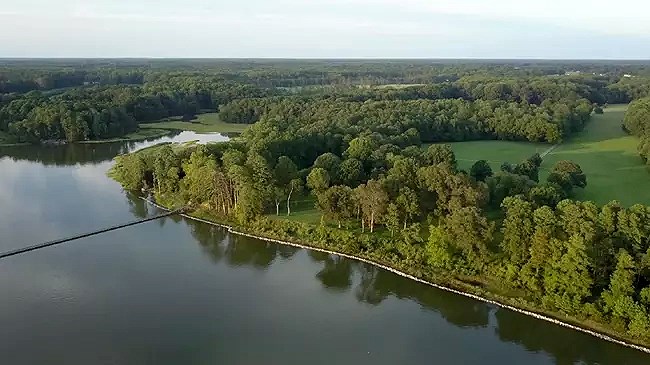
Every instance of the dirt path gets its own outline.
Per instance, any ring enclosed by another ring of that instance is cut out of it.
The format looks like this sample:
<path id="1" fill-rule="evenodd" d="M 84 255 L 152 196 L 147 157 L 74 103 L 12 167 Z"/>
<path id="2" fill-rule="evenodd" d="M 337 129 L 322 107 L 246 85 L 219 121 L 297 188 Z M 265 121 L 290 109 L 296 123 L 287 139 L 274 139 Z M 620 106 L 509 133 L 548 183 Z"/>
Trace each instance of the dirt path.
<path id="1" fill-rule="evenodd" d="M 561 144 L 559 143 L 556 144 L 552 146 L 548 149 L 540 154 L 540 157 L 543 158 L 553 151 L 554 150 Z"/>

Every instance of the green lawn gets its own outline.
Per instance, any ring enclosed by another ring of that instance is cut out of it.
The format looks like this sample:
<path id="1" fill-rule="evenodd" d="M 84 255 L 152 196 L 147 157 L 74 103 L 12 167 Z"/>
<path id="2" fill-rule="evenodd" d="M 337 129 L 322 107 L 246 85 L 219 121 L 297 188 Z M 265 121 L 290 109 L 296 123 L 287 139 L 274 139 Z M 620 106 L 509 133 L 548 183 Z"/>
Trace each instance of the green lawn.
<path id="1" fill-rule="evenodd" d="M 550 169 L 558 160 L 571 160 L 579 164 L 587 175 L 588 187 L 576 193 L 576 198 L 582 200 L 590 200 L 602 205 L 612 200 L 617 200 L 627 206 L 637 203 L 650 204 L 650 189 L 645 188 L 650 182 L 650 174 L 641 160 L 636 150 L 638 141 L 636 137 L 627 135 L 621 128 L 622 122 L 627 105 L 612 105 L 605 109 L 605 113 L 601 115 L 594 115 L 583 131 L 558 146 L 545 157 L 541 168 L 540 181 L 544 181 Z M 494 170 L 498 171 L 503 162 L 517 163 L 537 152 L 541 154 L 552 145 L 521 142 L 497 141 L 472 141 L 451 143 L 461 169 L 468 170 L 475 161 L 482 159 L 488 160 Z"/>
<path id="2" fill-rule="evenodd" d="M 469 170 L 474 163 L 479 160 L 487 160 L 490 164 L 493 170 L 498 171 L 503 162 L 517 163 L 529 157 L 535 153 L 542 153 L 553 146 L 548 144 L 522 142 L 502 141 L 490 140 L 488 141 L 479 141 L 455 142 L 449 143 L 452 147 L 457 159 L 458 163 L 460 169 Z"/>
<path id="3" fill-rule="evenodd" d="M 148 128 L 146 129 L 141 129 L 138 131 L 125 135 L 126 136 L 111 139 L 95 140 L 84 141 L 78 142 L 84 144 L 91 144 L 110 143 L 115 142 L 136 141 L 140 141 L 148 139 L 160 138 L 170 134 L 170 131 L 165 129 L 158 129 Z"/>
<path id="4" fill-rule="evenodd" d="M 605 109 L 605 113 L 601 115 L 595 115 L 583 131 L 561 145 L 545 158 L 542 168 L 549 169 L 557 160 L 571 160 L 579 164 L 587 175 L 588 185 L 583 191 L 579 191 L 576 197 L 582 200 L 591 200 L 599 204 L 603 204 L 615 199 L 627 206 L 637 203 L 650 205 L 650 189 L 647 188 L 650 183 L 650 174 L 640 158 L 636 150 L 638 141 L 636 137 L 627 135 L 622 129 L 621 125 L 627 105 L 614 105 Z M 544 170 L 539 178 L 547 177 Z"/>
<path id="5" fill-rule="evenodd" d="M 145 129 L 152 128 L 156 129 L 179 130 L 193 131 L 199 133 L 212 133 L 216 132 L 221 133 L 241 133 L 250 125 L 244 124 L 235 124 L 225 123 L 220 120 L 217 113 L 207 113 L 198 115 L 197 119 L 187 122 L 182 121 L 178 118 L 169 118 L 163 121 L 151 123 L 146 123 L 140 124 L 140 128 Z"/>
<path id="6" fill-rule="evenodd" d="M 315 197 L 310 195 L 305 197 L 301 197 L 291 202 L 292 211 L 290 216 L 286 216 L 286 206 L 283 202 L 280 207 L 280 215 L 270 214 L 267 216 L 274 218 L 283 219 L 287 219 L 304 223 L 316 224 L 320 224 L 321 218 L 321 213 L 315 208 Z"/>

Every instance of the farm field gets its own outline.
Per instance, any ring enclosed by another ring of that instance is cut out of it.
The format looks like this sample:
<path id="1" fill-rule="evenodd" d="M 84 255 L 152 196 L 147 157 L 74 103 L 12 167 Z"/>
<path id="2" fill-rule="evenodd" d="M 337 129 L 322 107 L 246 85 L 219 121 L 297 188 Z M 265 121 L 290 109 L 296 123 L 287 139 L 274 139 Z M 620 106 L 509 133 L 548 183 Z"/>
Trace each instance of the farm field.
<path id="1" fill-rule="evenodd" d="M 178 130 L 193 131 L 199 133 L 241 133 L 250 125 L 244 124 L 235 124 L 225 123 L 220 120 L 217 113 L 206 113 L 198 115 L 196 119 L 190 122 L 187 122 L 179 120 L 168 120 L 157 122 L 139 124 L 140 128 L 147 129 L 157 129 Z"/>

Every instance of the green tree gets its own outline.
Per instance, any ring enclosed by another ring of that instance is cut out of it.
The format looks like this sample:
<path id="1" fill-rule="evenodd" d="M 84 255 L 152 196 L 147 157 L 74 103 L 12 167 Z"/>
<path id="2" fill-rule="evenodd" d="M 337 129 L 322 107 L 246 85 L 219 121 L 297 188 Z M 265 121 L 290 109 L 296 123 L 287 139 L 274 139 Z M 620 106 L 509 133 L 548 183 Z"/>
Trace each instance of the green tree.
<path id="1" fill-rule="evenodd" d="M 547 307 L 556 308 L 566 313 L 572 314 L 582 312 L 584 301 L 591 293 L 591 288 L 593 281 L 591 277 L 589 268 L 590 264 L 584 238 L 577 236 L 572 236 L 566 243 L 566 248 L 563 254 L 559 255 L 557 251 L 552 254 L 553 259 L 547 267 L 544 273 L 544 287 L 545 293 L 542 301 Z"/>
<path id="2" fill-rule="evenodd" d="M 341 224 L 343 220 L 350 218 L 354 215 L 354 207 L 353 192 L 351 188 L 347 186 L 332 186 L 318 196 L 318 206 L 324 216 L 335 220 L 338 224 L 338 228 L 341 228 Z"/>
<path id="3" fill-rule="evenodd" d="M 356 187 L 363 181 L 364 177 L 364 168 L 362 163 L 360 160 L 353 158 L 348 158 L 341 163 L 338 167 L 338 178 L 340 181 L 340 183 L 351 187 Z"/>
<path id="4" fill-rule="evenodd" d="M 403 228 L 406 229 L 408 222 L 413 220 L 415 216 L 419 215 L 420 210 L 419 203 L 419 199 L 416 192 L 407 187 L 403 187 L 405 188 L 400 189 L 399 194 L 396 199 L 395 204 L 398 210 L 400 219 L 403 221 Z"/>
<path id="5" fill-rule="evenodd" d="M 453 261 L 453 252 L 444 227 L 434 226 L 430 226 L 430 234 L 426 246 L 426 251 L 428 263 L 433 267 L 447 269 L 447 270 L 452 269 Z"/>
<path id="6" fill-rule="evenodd" d="M 290 215 L 290 210 L 289 206 L 291 197 L 298 185 L 292 181 L 298 180 L 298 169 L 294 162 L 288 156 L 280 156 L 278 159 L 273 172 L 275 185 L 274 187 L 274 191 L 276 211 L 276 215 L 279 215 L 279 207 L 281 201 L 286 200 L 287 204 L 287 211 Z"/>
<path id="7" fill-rule="evenodd" d="M 557 218 L 553 209 L 547 206 L 543 206 L 533 211 L 534 232 L 530 240 L 530 257 L 521 270 L 520 279 L 524 285 L 533 294 L 538 297 L 542 296 L 544 291 L 542 283 L 545 271 L 549 262 L 553 260 L 553 255 L 555 248 L 561 246 L 561 242 L 557 241 L 558 227 Z"/>
<path id="8" fill-rule="evenodd" d="M 127 190 L 140 190 L 144 188 L 146 168 L 146 162 L 140 154 L 127 154 L 116 158 L 116 163 L 111 171 L 111 175 L 124 186 Z"/>
<path id="9" fill-rule="evenodd" d="M 494 224 L 488 221 L 477 207 L 464 207 L 459 209 L 454 209 L 444 220 L 448 238 L 451 243 L 457 247 L 463 254 L 466 264 L 475 269 L 480 269 L 489 257 L 488 246 L 492 240 L 494 228 Z"/>
<path id="10" fill-rule="evenodd" d="M 329 187 L 330 183 L 330 177 L 328 173 L 325 169 L 321 168 L 313 168 L 307 177 L 307 186 L 313 191 L 317 194 L 324 191 Z"/>
<path id="11" fill-rule="evenodd" d="M 319 156 L 315 161 L 312 168 L 321 168 L 325 169 L 328 173 L 333 183 L 338 182 L 339 178 L 339 166 L 341 165 L 341 161 L 340 157 L 332 153 L 328 152 Z"/>
<path id="12" fill-rule="evenodd" d="M 349 145 L 344 154 L 346 159 L 357 159 L 361 161 L 367 161 L 375 150 L 378 148 L 378 144 L 373 138 L 369 137 L 358 137 L 353 139 L 349 143 Z"/>
<path id="13" fill-rule="evenodd" d="M 540 207 L 545 205 L 551 207 L 555 207 L 561 201 L 567 198 L 566 194 L 562 187 L 556 184 L 552 183 L 543 183 L 545 184 L 540 184 L 531 188 L 528 193 L 528 198 L 536 207 Z"/>
<path id="14" fill-rule="evenodd" d="M 383 188 L 382 183 L 376 180 L 369 180 L 367 184 L 363 184 L 358 187 L 355 192 L 357 202 L 363 215 L 362 224 L 362 230 L 365 230 L 365 224 L 367 221 L 371 233 L 374 232 L 375 223 L 380 220 L 387 208 L 388 202 L 388 196 Z"/>
<path id="15" fill-rule="evenodd" d="M 480 160 L 472 165 L 470 172 L 470 176 L 471 176 L 478 181 L 485 181 L 489 177 L 493 175 L 492 169 L 489 164 L 486 160 Z"/>
<path id="16" fill-rule="evenodd" d="M 158 193 L 164 192 L 173 191 L 178 187 L 181 160 L 176 155 L 170 145 L 164 145 L 156 151 L 153 164 L 153 174 L 155 183 Z"/>
<path id="17" fill-rule="evenodd" d="M 456 171 L 457 163 L 455 155 L 450 144 L 434 144 L 429 147 L 425 155 L 427 164 L 430 165 L 446 164 L 453 170 L 451 171 Z"/>
<path id="18" fill-rule="evenodd" d="M 556 162 L 547 179 L 549 183 L 554 183 L 562 187 L 566 194 L 570 195 L 574 187 L 585 188 L 587 185 L 587 180 L 586 176 L 582 171 L 579 165 L 571 161 L 565 160 Z"/>
<path id="19" fill-rule="evenodd" d="M 529 242 L 534 232 L 533 211 L 533 207 L 529 202 L 517 197 L 506 197 L 501 205 L 505 212 L 505 216 L 502 229 L 503 237 L 501 241 L 501 246 L 502 250 L 506 256 L 508 264 L 513 266 L 513 273 L 518 272 L 522 265 L 529 259 L 530 251 L 530 246 Z"/>

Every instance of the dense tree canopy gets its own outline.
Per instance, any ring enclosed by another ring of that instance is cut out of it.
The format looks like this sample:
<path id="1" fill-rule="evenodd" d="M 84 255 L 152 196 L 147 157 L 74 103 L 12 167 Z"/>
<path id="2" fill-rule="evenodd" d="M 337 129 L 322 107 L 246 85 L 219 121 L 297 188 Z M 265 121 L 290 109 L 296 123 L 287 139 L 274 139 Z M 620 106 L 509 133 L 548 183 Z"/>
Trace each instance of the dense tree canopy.
<path id="1" fill-rule="evenodd" d="M 48 94 L 47 87 L 28 88 L 3 97 L 0 107 L 0 129 L 28 141 L 59 139 L 74 141 L 120 135 L 137 129 L 139 122 L 217 109 L 224 121 L 252 124 L 239 139 L 219 144 L 165 145 L 118 157 L 111 174 L 127 189 L 147 191 L 163 202 L 184 204 L 218 220 L 226 221 L 253 232 L 311 244 L 365 257 L 426 278 L 448 278 L 483 291 L 493 287 L 502 290 L 508 301 L 603 326 L 640 342 L 650 340 L 650 206 L 623 207 L 615 201 L 603 206 L 572 200 L 589 179 L 579 165 L 571 161 L 560 161 L 542 173 L 542 158 L 538 153 L 522 161 L 503 161 L 499 172 L 486 161 L 477 161 L 468 172 L 462 170 L 450 145 L 444 142 L 493 139 L 555 143 L 583 129 L 596 105 L 633 100 L 623 127 L 641 137 L 640 153 L 647 159 L 650 151 L 650 103 L 643 97 L 648 70 L 640 66 L 542 64 L 528 65 L 495 64 L 433 65 L 424 61 L 407 65 L 397 62 L 339 63 L 323 61 L 289 61 L 269 67 L 266 61 L 215 62 L 194 61 L 181 68 L 174 63 L 138 73 L 143 77 L 136 85 L 104 82 Z M 282 211 L 293 218 L 297 206 L 311 205 L 319 224 L 278 217 Z M 421 84 L 401 87 L 386 84 L 407 82 Z"/>

